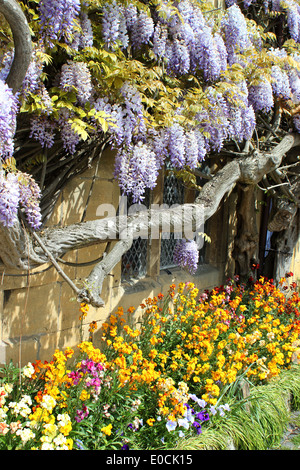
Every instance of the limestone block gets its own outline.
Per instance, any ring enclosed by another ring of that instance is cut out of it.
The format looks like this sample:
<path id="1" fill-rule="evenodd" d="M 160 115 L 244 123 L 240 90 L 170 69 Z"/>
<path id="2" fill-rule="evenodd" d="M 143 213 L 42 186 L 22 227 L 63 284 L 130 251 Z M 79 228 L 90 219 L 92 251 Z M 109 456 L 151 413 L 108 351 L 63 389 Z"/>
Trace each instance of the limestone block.
<path id="1" fill-rule="evenodd" d="M 76 277 L 77 283 L 79 287 L 84 285 L 85 280 L 89 275 L 96 264 L 96 263 L 101 261 L 103 253 L 104 253 L 107 247 L 107 243 L 99 243 L 99 244 L 88 247 L 81 248 L 76 251 L 76 260 L 78 264 L 76 270 Z M 111 272 L 108 277 L 112 283 L 112 287 L 119 287 L 121 280 L 121 263 L 118 263 Z M 102 294 L 105 302 L 109 293 L 107 290 L 107 287 L 105 287 L 106 279 L 103 286 Z M 85 263 L 89 263 L 86 266 Z M 94 263 L 90 262 L 94 261 Z"/>
<path id="2" fill-rule="evenodd" d="M 62 287 L 60 299 L 60 305 L 59 326 L 58 328 L 60 331 L 73 330 L 80 328 L 80 322 L 79 318 L 82 314 L 80 311 L 80 305 L 75 298 L 74 294 L 69 285 L 65 283 L 62 283 Z M 111 304 L 108 302 L 105 307 L 96 308 L 91 306 L 90 305 L 89 310 L 86 316 L 83 320 L 83 325 L 89 325 L 93 320 L 100 324 L 105 321 L 110 313 Z M 109 282 L 109 278 L 108 280 L 105 282 Z"/>
<path id="3" fill-rule="evenodd" d="M 103 153 L 101 157 L 100 163 L 98 169 L 98 171 L 95 175 L 96 160 L 93 164 L 90 169 L 86 170 L 83 175 L 84 178 L 93 178 L 95 177 L 103 179 L 112 179 L 113 177 L 115 158 L 117 151 L 107 148 Z"/>
<path id="4" fill-rule="evenodd" d="M 30 288 L 38 286 L 48 285 L 52 283 L 59 282 L 62 278 L 55 268 L 51 263 L 45 263 L 45 264 L 31 270 L 29 277 L 27 271 L 7 270 L 2 275 L 2 282 L 0 286 L 0 290 L 6 290 L 26 288 L 29 283 Z M 76 276 L 76 267 L 61 263 L 60 265 L 66 274 L 73 280 Z M 63 260 L 67 262 L 76 263 L 76 251 L 71 251 L 63 257 Z"/>
<path id="5" fill-rule="evenodd" d="M 54 209 L 46 223 L 45 226 L 50 227 L 55 226 L 59 226 L 61 225 L 62 211 L 62 193 L 60 193 L 57 199 Z"/>
<path id="6" fill-rule="evenodd" d="M 98 260 L 100 261 L 103 254 L 106 248 L 106 243 L 99 243 L 98 245 L 94 245 L 76 250 L 76 260 L 78 264 L 76 271 L 76 278 L 81 286 L 82 283 L 89 275 Z M 95 264 L 83 265 L 86 263 L 93 262 L 91 261 L 95 261 Z"/>
<path id="7" fill-rule="evenodd" d="M 88 198 L 89 190 L 89 185 L 78 176 L 69 182 L 69 184 L 63 189 L 62 194 L 62 199 L 61 208 L 62 212 L 61 219 L 61 223 L 63 226 L 72 224 L 77 223 L 81 221 L 86 203 Z"/>
<path id="8" fill-rule="evenodd" d="M 80 333 L 79 328 L 74 328 L 56 332 L 43 335 L 40 339 L 40 343 L 39 358 L 41 361 L 50 360 L 56 349 L 63 351 L 68 347 L 76 348 L 76 346 L 80 341 Z"/>
<path id="9" fill-rule="evenodd" d="M 116 182 L 111 180 L 97 179 L 93 185 L 92 192 L 92 196 L 89 201 L 86 212 L 85 220 L 94 220 L 106 217 L 115 217 L 117 213 L 117 210 L 119 203 L 120 190 Z M 98 206 L 110 204 L 111 206 L 107 212 L 107 213 Z"/>
<path id="10" fill-rule="evenodd" d="M 20 366 L 22 367 L 28 363 L 28 362 L 32 362 L 38 359 L 38 355 L 39 347 L 37 339 L 38 338 L 32 337 L 31 338 L 21 339 L 21 344 L 19 339 L 12 341 L 2 341 L 0 344 L 0 364 L 3 365 L 8 364 L 11 362 L 16 366 Z"/>
<path id="11" fill-rule="evenodd" d="M 60 300 L 60 284 L 55 283 L 49 285 L 39 286 L 28 289 L 18 289 L 10 291 L 4 297 L 4 301 L 2 331 L 3 338 L 14 338 L 22 336 L 30 336 L 57 330 L 58 320 L 58 315 Z"/>
<path id="12" fill-rule="evenodd" d="M 6 358 L 7 356 L 7 349 L 8 345 L 4 341 L 0 341 L 0 365 L 4 365 L 7 364 Z"/>

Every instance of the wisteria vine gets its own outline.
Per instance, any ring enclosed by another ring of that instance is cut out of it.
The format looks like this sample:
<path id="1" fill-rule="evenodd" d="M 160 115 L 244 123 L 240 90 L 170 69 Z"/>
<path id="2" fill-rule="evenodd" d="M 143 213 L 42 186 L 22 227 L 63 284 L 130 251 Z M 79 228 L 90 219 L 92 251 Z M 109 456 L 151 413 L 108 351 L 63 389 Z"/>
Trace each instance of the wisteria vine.
<path id="1" fill-rule="evenodd" d="M 173 1 L 161 0 L 154 9 L 140 8 L 136 3 L 111 1 L 99 6 L 99 27 L 95 32 L 89 13 L 90 1 L 70 0 L 40 0 L 36 7 L 38 41 L 22 89 L 15 97 L 5 82 L 13 57 L 13 51 L 9 51 L 3 56 L 0 74 L 0 156 L 3 161 L 13 155 L 16 118 L 22 104 L 33 95 L 39 96 L 40 111 L 32 114 L 30 121 L 30 137 L 39 142 L 42 148 L 52 148 L 57 137 L 61 139 L 66 153 L 74 156 L 82 137 L 76 126 L 76 120 L 87 120 L 82 110 L 87 113 L 92 109 L 88 124 L 90 133 L 97 137 L 103 128 L 95 113 L 106 113 L 116 124 L 108 129 L 111 146 L 116 149 L 115 174 L 122 192 L 133 197 L 134 202 L 142 201 L 147 188 L 154 189 L 160 168 L 168 161 L 173 169 L 197 168 L 210 152 L 220 152 L 228 141 L 242 142 L 250 140 L 256 126 L 256 113 L 269 113 L 277 99 L 290 100 L 295 106 L 300 105 L 300 54 L 293 52 L 288 56 L 296 66 L 287 60 L 288 54 L 284 49 L 271 49 L 267 51 L 270 69 L 259 77 L 255 76 L 256 59 L 265 45 L 256 24 L 248 20 L 241 10 L 251 7 L 251 0 L 244 0 L 242 7 L 236 0 L 227 0 L 227 10 L 217 19 L 200 8 L 200 3 L 191 0 Z M 95 62 L 83 59 L 83 51 L 93 48 L 94 43 L 109 55 L 119 52 L 136 60 L 151 59 L 154 66 L 160 66 L 169 77 L 180 81 L 195 76 L 201 85 L 202 95 L 192 116 L 184 103 L 184 90 L 168 124 L 162 126 L 150 124 L 147 114 L 146 96 L 135 81 L 125 77 L 116 95 L 107 93 L 99 84 L 94 74 Z M 2 170 L 0 184 L 0 221 L 8 227 L 16 220 L 18 208 L 23 209 L 32 228 L 40 228 L 41 218 L 37 203 L 41 195 L 35 183 L 27 176 Z M 291 38 L 296 44 L 300 43 L 300 8 L 296 0 L 263 0 L 265 14 L 277 12 L 285 16 L 287 29 Z M 54 79 L 55 93 L 70 96 L 71 105 L 55 109 L 53 94 L 46 86 L 44 69 L 38 54 L 54 54 L 59 44 L 69 58 L 58 65 Z M 196 260 L 195 247 L 191 241 L 177 246 L 175 254 L 180 265 L 186 264 L 184 252 Z M 232 79 L 232 67 L 238 67 L 243 79 Z M 296 115 L 292 120 L 295 130 L 300 130 L 300 118 Z M 191 260 L 190 270 L 196 268 Z"/>

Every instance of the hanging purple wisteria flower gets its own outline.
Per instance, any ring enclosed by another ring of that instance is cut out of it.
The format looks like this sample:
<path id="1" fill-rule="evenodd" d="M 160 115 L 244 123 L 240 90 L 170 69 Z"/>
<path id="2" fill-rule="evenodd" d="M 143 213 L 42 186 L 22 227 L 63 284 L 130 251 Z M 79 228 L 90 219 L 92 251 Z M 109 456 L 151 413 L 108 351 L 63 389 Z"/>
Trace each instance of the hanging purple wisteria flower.
<path id="1" fill-rule="evenodd" d="M 243 110 L 242 111 L 242 129 L 243 139 L 246 140 L 250 140 L 253 134 L 254 130 L 256 126 L 256 119 L 254 110 L 251 104 L 250 106 L 248 106 Z"/>
<path id="2" fill-rule="evenodd" d="M 185 43 L 181 40 L 174 38 L 174 40 L 167 43 L 166 48 L 166 56 L 168 65 L 168 69 L 169 73 L 173 72 L 179 75 L 183 75 L 188 73 L 190 68 L 190 58 L 188 49 Z"/>
<path id="3" fill-rule="evenodd" d="M 14 149 L 14 144 L 13 140 L 16 128 L 16 117 L 18 110 L 18 101 L 17 97 L 13 94 L 12 90 L 0 79 L 0 159 L 12 156 Z"/>
<path id="4" fill-rule="evenodd" d="M 32 177 L 25 173 L 19 173 L 18 182 L 19 180 L 20 195 L 19 204 L 24 210 L 28 224 L 32 229 L 37 230 L 41 227 L 41 213 L 39 205 L 39 201 L 41 196 L 41 192 L 39 187 Z"/>
<path id="5" fill-rule="evenodd" d="M 52 121 L 50 121 L 46 115 L 42 115 L 36 117 L 31 120 L 30 124 L 31 130 L 30 134 L 30 138 L 33 138 L 40 143 L 43 148 L 50 148 L 54 145 L 55 132 L 56 124 Z"/>
<path id="6" fill-rule="evenodd" d="M 298 5 L 292 0 L 287 0 L 286 2 L 287 20 L 287 24 L 291 38 L 298 42 L 300 30 L 300 18 Z"/>
<path id="7" fill-rule="evenodd" d="M 123 194 L 128 195 L 132 195 L 133 203 L 137 203 L 143 200 L 144 193 L 146 188 L 152 189 L 155 187 L 158 174 L 158 166 L 155 154 L 149 147 L 141 142 L 139 142 L 130 150 L 121 150 L 116 157 L 115 168 L 115 176 L 118 180 Z"/>
<path id="8" fill-rule="evenodd" d="M 300 101 L 300 78 L 296 70 L 292 69 L 290 70 L 288 70 L 289 85 L 292 93 L 292 101 L 296 103 Z"/>
<path id="9" fill-rule="evenodd" d="M 84 48 L 93 46 L 94 37 L 93 34 L 92 24 L 87 14 L 88 13 L 82 12 L 80 16 L 80 23 L 81 31 L 75 31 L 74 33 L 74 37 L 73 41 L 71 45 L 74 50 L 84 49 Z"/>
<path id="10" fill-rule="evenodd" d="M 78 18 L 80 10 L 80 0 L 40 0 L 38 7 L 40 17 L 41 33 L 46 45 L 50 47 L 54 47 L 54 41 L 64 40 L 68 43 L 72 42 L 74 30 L 74 21 Z"/>
<path id="11" fill-rule="evenodd" d="M 224 33 L 224 39 L 226 47 L 228 54 L 228 61 L 231 66 L 235 61 L 235 54 L 238 53 L 244 52 L 246 48 L 250 45 L 247 28 L 246 20 L 239 7 L 234 3 L 227 11 L 221 22 L 221 27 Z"/>
<path id="12" fill-rule="evenodd" d="M 59 120 L 58 121 L 60 128 L 61 137 L 63 142 L 64 149 L 70 154 L 74 154 L 76 150 L 76 146 L 79 144 L 80 138 L 78 134 L 73 130 L 71 120 L 72 116 L 67 109 L 63 109 L 60 114 Z"/>
<path id="13" fill-rule="evenodd" d="M 9 172 L 6 176 L 2 170 L 0 173 L 0 221 L 4 226 L 9 227 L 13 226 L 17 220 L 17 216 L 19 204 L 20 191 L 19 187 L 18 178 L 15 174 Z"/>
<path id="14" fill-rule="evenodd" d="M 119 43 L 122 47 L 126 47 L 129 43 L 128 33 L 124 7 L 120 5 L 114 0 L 113 2 L 105 4 L 103 8 L 102 27 L 102 32 L 103 38 L 107 48 L 111 50 L 115 50 Z"/>
<path id="15" fill-rule="evenodd" d="M 199 153 L 198 142 L 197 137 L 194 131 L 195 130 L 191 130 L 186 133 L 185 144 L 185 155 L 186 165 L 190 167 L 191 168 L 196 168 L 198 164 Z"/>
<path id="16" fill-rule="evenodd" d="M 77 97 L 79 104 L 84 105 L 90 98 L 92 94 L 93 87 L 92 86 L 91 74 L 86 63 L 82 62 L 75 62 L 69 61 L 62 66 L 61 72 L 60 83 L 60 87 L 65 91 L 70 91 L 74 87 L 77 92 Z"/>
<path id="17" fill-rule="evenodd" d="M 162 25 L 161 23 L 157 23 L 154 30 L 153 39 L 153 51 L 155 55 L 159 58 L 161 58 L 165 56 L 167 40 L 168 36 L 168 30 L 166 25 Z"/>
<path id="18" fill-rule="evenodd" d="M 37 55 L 37 50 L 34 50 L 32 54 L 32 58 L 28 68 L 19 93 L 24 99 L 30 93 L 36 93 L 42 82 L 41 80 L 41 76 L 43 68 L 43 63 L 39 59 Z M 0 72 L 0 79 L 5 81 L 9 73 L 14 57 L 14 50 L 9 50 L 11 51 L 6 52 L 2 59 L 2 68 Z"/>
<path id="19" fill-rule="evenodd" d="M 185 164 L 185 138 L 186 140 L 184 128 L 180 124 L 176 123 L 170 127 L 169 132 L 169 142 L 168 144 L 170 161 L 172 166 L 178 169 L 182 168 Z"/>
<path id="20" fill-rule="evenodd" d="M 210 28 L 204 27 L 202 31 L 198 34 L 195 43 L 195 52 L 194 56 L 197 56 L 197 58 L 193 60 L 198 63 L 198 67 L 203 71 L 203 76 L 205 81 L 213 81 L 217 79 L 220 75 L 221 71 L 221 61 L 217 45 L 214 39 Z"/>
<path id="21" fill-rule="evenodd" d="M 272 87 L 270 83 L 267 79 L 262 79 L 259 84 L 250 86 L 249 89 L 249 97 L 248 95 L 249 103 L 252 105 L 255 112 L 258 111 L 269 112 L 272 108 L 274 104 L 273 93 Z"/>
<path id="22" fill-rule="evenodd" d="M 289 83 L 289 79 L 287 73 L 278 66 L 277 65 L 272 67 L 271 71 L 272 83 L 271 82 L 273 92 L 276 97 L 281 97 L 284 99 L 290 99 L 291 95 L 291 89 Z"/>
<path id="23" fill-rule="evenodd" d="M 125 104 L 125 114 L 128 118 L 127 122 L 131 127 L 132 133 L 136 133 L 140 141 L 146 132 L 146 128 L 143 111 L 143 106 L 140 93 L 134 86 L 127 82 L 121 87 L 121 94 L 123 95 Z"/>
<path id="24" fill-rule="evenodd" d="M 144 11 L 140 11 L 137 16 L 136 21 L 132 22 L 131 31 L 131 37 L 132 43 L 134 48 L 138 49 L 144 44 L 148 44 L 153 35 L 154 31 L 154 23 L 151 17 L 147 15 Z"/>
<path id="25" fill-rule="evenodd" d="M 177 242 L 175 246 L 174 253 L 173 255 L 175 264 L 186 270 L 191 274 L 195 274 L 196 270 L 197 270 L 199 258 L 199 254 L 196 242 L 193 240 L 188 240 L 184 239 Z"/>
<path id="26" fill-rule="evenodd" d="M 293 123 L 295 128 L 298 133 L 300 133 L 300 117 L 299 115 L 295 115 L 294 117 L 293 115 Z"/>

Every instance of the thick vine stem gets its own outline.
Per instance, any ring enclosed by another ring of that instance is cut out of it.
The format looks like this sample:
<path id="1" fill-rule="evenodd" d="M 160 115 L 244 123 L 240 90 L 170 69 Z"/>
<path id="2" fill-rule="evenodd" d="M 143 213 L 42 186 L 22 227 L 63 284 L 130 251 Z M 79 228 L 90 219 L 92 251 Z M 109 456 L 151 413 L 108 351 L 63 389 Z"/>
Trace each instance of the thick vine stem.
<path id="1" fill-rule="evenodd" d="M 39 235 L 44 247 L 34 243 L 32 238 L 25 241 L 30 245 L 24 250 L 25 243 L 24 236 L 21 231 L 22 227 L 17 225 L 12 228 L 1 228 L 0 233 L 0 256 L 4 265 L 21 269 L 29 269 L 49 261 L 49 257 L 45 255 L 45 249 L 55 259 L 61 258 L 64 254 L 72 250 L 101 243 L 116 242 L 112 250 L 95 266 L 87 280 L 87 288 L 80 291 L 76 288 L 78 298 L 98 307 L 105 304 L 100 296 L 104 279 L 121 259 L 122 255 L 130 248 L 133 238 L 142 234 L 162 232 L 167 219 L 170 232 L 176 231 L 178 227 L 188 224 L 192 231 L 197 231 L 200 211 L 203 223 L 207 220 L 216 212 L 223 197 L 227 194 L 239 183 L 245 185 L 256 185 L 264 176 L 279 167 L 285 155 L 293 148 L 300 146 L 300 134 L 288 134 L 270 153 L 256 152 L 235 159 L 228 163 L 211 178 L 203 187 L 198 197 L 194 203 L 158 210 L 151 209 L 128 216 L 113 217 L 84 222 L 60 228 L 49 228 Z M 27 267 L 24 252 L 30 253 Z M 124 222 L 127 228 L 124 233 Z"/>
<path id="2" fill-rule="evenodd" d="M 22 85 L 24 79 L 31 60 L 32 50 L 31 33 L 25 16 L 18 2 L 14 0 L 0 0 L 0 13 L 2 13 L 9 24 L 12 32 L 15 49 L 13 62 L 10 71 L 6 80 L 7 85 L 16 93 Z"/>

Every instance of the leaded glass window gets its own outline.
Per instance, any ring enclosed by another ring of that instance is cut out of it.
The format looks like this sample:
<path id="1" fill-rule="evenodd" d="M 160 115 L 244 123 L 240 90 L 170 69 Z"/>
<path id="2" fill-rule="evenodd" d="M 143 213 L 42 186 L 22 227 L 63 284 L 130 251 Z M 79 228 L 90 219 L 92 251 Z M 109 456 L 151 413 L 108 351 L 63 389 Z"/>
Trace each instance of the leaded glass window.
<path id="1" fill-rule="evenodd" d="M 148 239 L 139 237 L 134 239 L 131 248 L 124 254 L 122 258 L 121 271 L 121 275 L 122 281 L 129 280 L 133 278 L 139 278 L 144 277 L 147 273 L 148 242 Z M 145 198 L 142 204 L 148 208 L 149 208 L 150 195 L 150 191 L 146 191 Z M 127 197 L 127 211 L 129 211 L 132 204 L 132 199 L 129 197 Z"/>
<path id="2" fill-rule="evenodd" d="M 182 183 L 175 176 L 173 172 L 167 170 L 164 180 L 163 203 L 170 207 L 176 204 L 184 204 L 184 187 Z M 177 233 L 162 232 L 161 245 L 160 267 L 163 269 L 174 267 L 176 266 L 174 262 L 173 257 L 174 248 L 176 244 L 177 240 L 183 238 Z"/>

